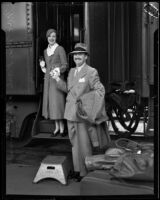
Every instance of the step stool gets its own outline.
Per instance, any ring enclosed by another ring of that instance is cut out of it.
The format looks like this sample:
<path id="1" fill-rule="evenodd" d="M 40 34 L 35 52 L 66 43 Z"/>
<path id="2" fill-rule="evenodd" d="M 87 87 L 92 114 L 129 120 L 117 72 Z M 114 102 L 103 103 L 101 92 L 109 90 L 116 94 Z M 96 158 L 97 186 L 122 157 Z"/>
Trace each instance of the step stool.
<path id="1" fill-rule="evenodd" d="M 57 180 L 63 184 L 67 185 L 67 177 L 71 169 L 71 164 L 66 156 L 59 156 L 47 155 L 42 161 L 38 171 L 33 181 L 33 183 L 36 183 L 41 180 L 47 178 L 52 178 Z"/>

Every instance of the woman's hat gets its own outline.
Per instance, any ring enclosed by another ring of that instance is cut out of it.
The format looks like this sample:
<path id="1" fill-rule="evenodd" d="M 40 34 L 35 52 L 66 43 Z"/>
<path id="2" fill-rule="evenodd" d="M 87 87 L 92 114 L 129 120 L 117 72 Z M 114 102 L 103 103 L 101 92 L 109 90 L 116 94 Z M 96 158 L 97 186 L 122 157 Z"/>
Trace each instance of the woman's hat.
<path id="1" fill-rule="evenodd" d="M 84 53 L 88 55 L 89 55 L 88 51 L 87 50 L 86 44 L 82 43 L 77 43 L 74 48 L 74 51 L 70 52 L 70 54 L 80 53 Z"/>

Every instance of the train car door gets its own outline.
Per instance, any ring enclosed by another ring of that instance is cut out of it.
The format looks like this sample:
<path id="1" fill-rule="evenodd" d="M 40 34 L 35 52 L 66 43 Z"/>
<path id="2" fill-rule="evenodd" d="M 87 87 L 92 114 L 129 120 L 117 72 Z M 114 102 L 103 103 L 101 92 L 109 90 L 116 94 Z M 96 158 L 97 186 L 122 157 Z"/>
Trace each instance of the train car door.
<path id="1" fill-rule="evenodd" d="M 44 138 L 48 137 L 51 138 L 50 135 L 54 127 L 53 122 L 51 124 L 51 120 L 44 120 L 41 116 L 43 85 L 43 78 L 44 74 L 41 72 L 39 64 L 39 57 L 43 55 L 43 50 L 47 47 L 46 32 L 49 28 L 53 28 L 57 30 L 57 42 L 63 46 L 68 56 L 69 69 L 75 65 L 69 55 L 69 53 L 77 42 L 83 42 L 84 38 L 83 33 L 83 14 L 84 16 L 83 7 L 84 3 L 69 2 L 65 3 L 51 2 L 43 2 L 41 3 L 37 2 L 34 4 L 35 16 L 35 39 L 36 45 L 35 52 L 36 74 L 36 88 L 40 95 L 40 101 L 36 119 L 32 131 L 32 138 Z M 67 77 L 67 72 L 66 75 Z"/>
<path id="2" fill-rule="evenodd" d="M 42 74 L 39 66 L 38 59 L 41 56 L 43 56 L 43 52 L 47 45 L 46 37 L 45 34 L 48 28 L 55 28 L 57 31 L 57 42 L 64 47 L 65 50 L 68 56 L 69 67 L 73 67 L 74 65 L 68 54 L 73 48 L 75 44 L 75 43 L 84 41 L 83 27 L 84 17 L 84 3 L 82 2 L 60 2 L 62 3 L 54 2 L 37 2 L 34 4 L 35 16 L 35 29 L 36 47 L 35 51 L 36 75 L 36 87 L 38 92 L 43 83 L 43 74 Z"/>

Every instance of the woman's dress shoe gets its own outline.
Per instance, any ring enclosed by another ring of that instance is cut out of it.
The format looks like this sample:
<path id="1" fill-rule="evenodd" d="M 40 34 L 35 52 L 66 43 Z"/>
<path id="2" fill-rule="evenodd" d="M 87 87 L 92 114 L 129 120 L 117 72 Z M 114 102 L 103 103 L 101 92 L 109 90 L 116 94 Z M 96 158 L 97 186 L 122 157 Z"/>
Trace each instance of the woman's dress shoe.
<path id="1" fill-rule="evenodd" d="M 59 131 L 55 132 L 57 133 L 52 132 L 51 135 L 51 137 L 56 137 L 59 133 Z"/>
<path id="2" fill-rule="evenodd" d="M 67 133 L 65 130 L 63 133 L 60 133 L 61 138 L 62 137 L 64 137 L 68 134 Z"/>

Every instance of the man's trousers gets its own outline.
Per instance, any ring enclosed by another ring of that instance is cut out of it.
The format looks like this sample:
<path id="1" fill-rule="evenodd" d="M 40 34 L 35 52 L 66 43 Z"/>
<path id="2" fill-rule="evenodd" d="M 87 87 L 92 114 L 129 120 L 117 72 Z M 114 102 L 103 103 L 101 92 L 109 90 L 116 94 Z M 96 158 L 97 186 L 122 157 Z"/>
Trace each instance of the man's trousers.
<path id="1" fill-rule="evenodd" d="M 72 146 L 72 153 L 73 161 L 74 171 L 79 172 L 80 172 L 80 176 L 84 176 L 87 174 L 87 170 L 85 164 L 85 157 L 87 156 L 91 156 L 92 154 L 92 146 L 91 141 L 88 134 L 87 129 L 88 128 L 87 123 L 83 123 L 77 122 L 67 121 L 69 138 Z"/>

